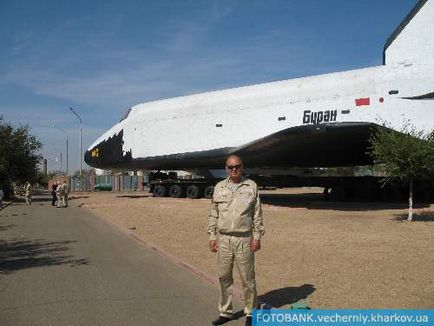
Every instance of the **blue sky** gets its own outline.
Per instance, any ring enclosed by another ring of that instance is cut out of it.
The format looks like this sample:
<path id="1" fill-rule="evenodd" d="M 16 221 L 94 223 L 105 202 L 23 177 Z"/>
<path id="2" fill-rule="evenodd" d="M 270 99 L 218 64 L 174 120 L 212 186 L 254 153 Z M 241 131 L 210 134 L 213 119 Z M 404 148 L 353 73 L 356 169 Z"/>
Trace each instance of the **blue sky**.
<path id="1" fill-rule="evenodd" d="M 79 121 L 68 109 L 72 106 L 84 120 L 83 147 L 87 148 L 98 136 L 117 122 L 123 113 L 132 105 L 152 100 L 265 82 L 380 65 L 384 42 L 418 1 L 414 0 L 251 0 L 138 1 L 44 0 L 36 1 L 0 0 L 0 115 L 13 124 L 30 124 L 32 132 L 44 143 L 42 154 L 48 159 L 49 170 L 58 169 L 60 152 L 65 156 L 65 135 L 53 128 L 53 124 L 67 131 L 69 138 L 69 172 L 79 169 Z"/>

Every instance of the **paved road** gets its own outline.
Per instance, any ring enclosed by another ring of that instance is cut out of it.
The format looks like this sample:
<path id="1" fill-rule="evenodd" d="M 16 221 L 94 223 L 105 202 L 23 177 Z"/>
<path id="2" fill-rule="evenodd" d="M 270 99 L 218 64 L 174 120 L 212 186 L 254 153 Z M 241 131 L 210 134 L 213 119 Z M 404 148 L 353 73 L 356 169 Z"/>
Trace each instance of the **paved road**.
<path id="1" fill-rule="evenodd" d="M 36 325 L 194 325 L 211 325 L 210 321 L 217 316 L 216 305 L 218 291 L 191 273 L 173 264 L 106 223 L 90 214 L 84 209 L 77 206 L 73 201 L 68 209 L 52 208 L 49 202 L 35 201 L 30 208 L 22 203 L 14 204 L 0 211 L 0 326 Z M 226 325 L 242 325 L 245 318 L 241 318 Z"/>

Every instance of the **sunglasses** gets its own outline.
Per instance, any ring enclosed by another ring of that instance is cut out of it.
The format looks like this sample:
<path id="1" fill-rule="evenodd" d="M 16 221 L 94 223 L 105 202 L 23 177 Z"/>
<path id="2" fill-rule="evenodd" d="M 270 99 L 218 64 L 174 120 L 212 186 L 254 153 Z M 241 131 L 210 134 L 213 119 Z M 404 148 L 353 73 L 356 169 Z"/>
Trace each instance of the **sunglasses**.
<path id="1" fill-rule="evenodd" d="M 230 170 L 232 170 L 237 169 L 237 170 L 241 168 L 241 164 L 237 164 L 239 165 L 227 165 L 226 168 Z"/>

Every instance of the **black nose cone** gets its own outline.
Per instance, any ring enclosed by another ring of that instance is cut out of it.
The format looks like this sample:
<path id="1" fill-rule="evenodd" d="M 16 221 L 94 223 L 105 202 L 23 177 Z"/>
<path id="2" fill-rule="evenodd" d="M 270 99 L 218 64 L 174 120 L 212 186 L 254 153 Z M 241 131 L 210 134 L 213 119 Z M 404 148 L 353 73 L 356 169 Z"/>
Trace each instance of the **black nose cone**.
<path id="1" fill-rule="evenodd" d="M 98 168 L 102 167 L 101 164 L 102 163 L 100 150 L 98 146 L 96 146 L 90 150 L 87 150 L 84 155 L 84 160 L 88 165 L 93 167 Z"/>
<path id="2" fill-rule="evenodd" d="M 132 159 L 131 149 L 128 151 L 124 152 L 123 147 L 123 129 L 119 132 L 97 144 L 85 153 L 85 162 L 89 165 L 96 168 L 102 168 L 106 169 L 117 168 L 122 168 L 127 166 L 131 163 Z"/>
<path id="3" fill-rule="evenodd" d="M 85 161 L 87 165 L 92 166 L 93 166 L 92 164 L 91 155 L 91 151 L 86 151 L 84 155 L 84 161 Z"/>

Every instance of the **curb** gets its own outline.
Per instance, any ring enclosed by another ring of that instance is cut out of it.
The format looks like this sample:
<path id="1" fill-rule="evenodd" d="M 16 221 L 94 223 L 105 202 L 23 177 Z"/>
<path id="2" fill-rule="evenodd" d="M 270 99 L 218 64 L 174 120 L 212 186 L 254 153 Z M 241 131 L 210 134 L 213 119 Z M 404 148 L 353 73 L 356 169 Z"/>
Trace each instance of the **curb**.
<path id="1" fill-rule="evenodd" d="M 217 286 L 218 282 L 216 277 L 206 272 L 201 270 L 195 266 L 188 263 L 180 258 L 169 253 L 163 249 L 155 245 L 148 242 L 138 235 L 133 233 L 133 231 L 125 230 L 129 235 L 137 241 L 141 243 L 157 253 L 161 256 L 167 259 L 173 263 L 195 274 L 207 282 Z"/>
<path id="2" fill-rule="evenodd" d="M 12 205 L 13 201 L 10 201 L 6 203 L 3 203 L 2 207 L 0 208 L 0 212 L 1 211 L 7 207 L 11 205 Z"/>
<path id="3" fill-rule="evenodd" d="M 101 219 L 116 229 L 129 236 L 141 244 L 165 258 L 176 265 L 194 274 L 200 278 L 204 281 L 215 286 L 219 285 L 218 284 L 218 278 L 204 271 L 176 256 L 166 251 L 160 247 L 151 243 L 147 241 L 142 237 L 134 233 L 134 231 L 125 228 L 120 226 L 109 220 L 99 216 L 95 214 L 91 214 Z M 233 290 L 233 294 L 237 299 L 242 301 L 243 297 L 243 292 L 238 288 L 234 286 Z M 272 309 L 272 306 L 264 302 L 260 302 L 261 309 Z M 87 209 L 89 212 L 91 210 Z"/>
<path id="4" fill-rule="evenodd" d="M 195 266 L 188 263 L 180 258 L 169 253 L 163 249 L 155 245 L 148 242 L 141 237 L 136 234 L 132 231 L 128 229 L 122 228 L 110 221 L 109 222 L 110 224 L 123 232 L 127 234 L 134 239 L 157 253 L 161 256 L 167 259 L 173 263 L 192 273 L 196 275 L 208 283 L 209 283 L 217 287 L 218 283 L 218 278 L 206 272 L 201 270 Z M 234 286 L 233 289 L 233 295 L 239 300 L 243 301 L 243 292 L 238 288 Z M 259 301 L 260 309 L 274 309 L 273 306 L 265 302 Z"/>

